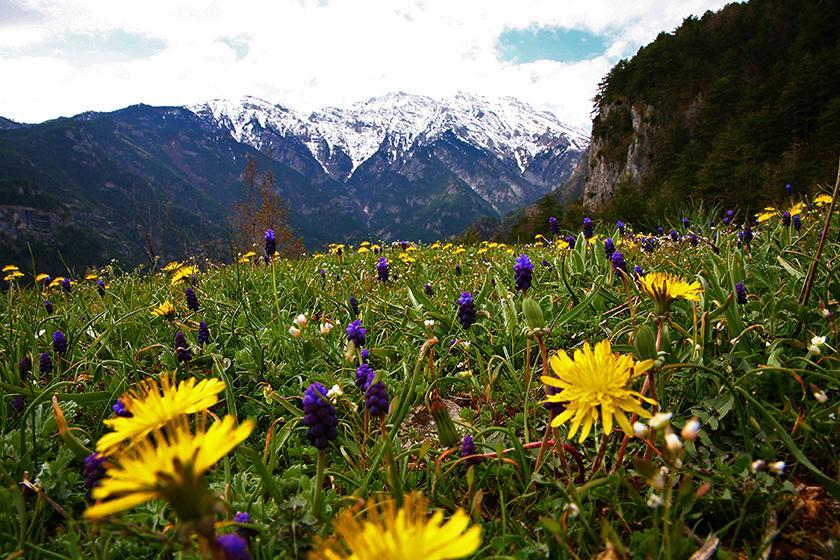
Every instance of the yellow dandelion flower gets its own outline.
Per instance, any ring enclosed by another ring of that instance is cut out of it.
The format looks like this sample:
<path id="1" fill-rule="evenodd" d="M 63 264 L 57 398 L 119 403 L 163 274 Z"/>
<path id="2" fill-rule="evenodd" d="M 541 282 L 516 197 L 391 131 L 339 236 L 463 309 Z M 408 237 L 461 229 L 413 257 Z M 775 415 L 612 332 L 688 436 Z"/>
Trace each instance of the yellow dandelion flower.
<path id="1" fill-rule="evenodd" d="M 459 246 L 451 252 L 453 253 L 451 254 L 456 255 L 461 254 L 465 252 L 466 250 L 464 247 L 460 246 Z"/>
<path id="2" fill-rule="evenodd" d="M 51 277 L 48 274 L 44 273 L 40 273 L 36 276 L 35 280 L 39 283 Z"/>
<path id="3" fill-rule="evenodd" d="M 198 273 L 198 268 L 194 266 L 183 266 L 176 270 L 173 274 L 171 280 L 171 285 L 176 285 L 180 283 Z"/>
<path id="4" fill-rule="evenodd" d="M 789 212 L 791 216 L 792 217 L 801 214 L 806 207 L 806 204 L 803 202 L 798 202 L 790 208 Z"/>
<path id="5" fill-rule="evenodd" d="M 490 250 L 489 249 L 488 247 L 482 247 L 478 249 L 477 253 L 481 255 L 486 253 Z"/>
<path id="6" fill-rule="evenodd" d="M 171 320 L 174 316 L 176 312 L 175 306 L 167 300 L 158 306 L 151 312 L 151 316 L 156 317 L 162 317 Z"/>
<path id="7" fill-rule="evenodd" d="M 430 244 L 430 249 L 437 249 L 441 248 L 441 244 L 438 242 L 436 242 L 431 245 Z"/>
<path id="8" fill-rule="evenodd" d="M 19 271 L 19 268 L 15 265 L 7 265 L 2 268 L 2 272 L 5 273 L 16 271 Z"/>
<path id="9" fill-rule="evenodd" d="M 777 211 L 773 208 L 769 208 L 761 213 L 756 215 L 756 220 L 757 218 L 758 223 L 763 223 L 772 219 L 777 216 Z"/>
<path id="10" fill-rule="evenodd" d="M 124 409 L 132 416 L 120 416 L 104 420 L 104 424 L 114 430 L 101 437 L 97 443 L 96 451 L 108 455 L 125 442 L 134 443 L 139 439 L 184 415 L 203 411 L 218 402 L 218 394 L 224 390 L 224 382 L 216 378 L 210 378 L 199 381 L 194 377 L 176 384 L 174 374 L 164 374 L 158 379 L 151 378 L 143 381 L 136 388 L 119 397 Z"/>
<path id="11" fill-rule="evenodd" d="M 370 244 L 370 242 L 368 241 L 363 241 L 360 243 L 360 247 L 369 246 Z"/>
<path id="12" fill-rule="evenodd" d="M 827 194 L 819 194 L 814 200 L 814 204 L 818 207 L 822 207 L 823 205 L 830 204 L 833 200 L 831 196 Z"/>
<path id="13" fill-rule="evenodd" d="M 165 266 L 161 269 L 164 272 L 171 272 L 176 270 L 183 266 L 180 262 L 176 261 L 172 261 Z"/>
<path id="14" fill-rule="evenodd" d="M 653 272 L 639 278 L 639 284 L 642 291 L 654 301 L 656 313 L 661 315 L 667 312 L 671 302 L 677 299 L 684 299 L 690 301 L 699 301 L 702 287 L 698 281 L 688 282 L 674 275 L 658 272 Z"/>
<path id="15" fill-rule="evenodd" d="M 568 249 L 569 245 L 569 243 L 564 240 L 560 239 L 559 239 L 555 241 L 555 246 L 560 249 L 563 250 Z"/>
<path id="16" fill-rule="evenodd" d="M 4 280 L 8 282 L 16 281 L 19 277 L 20 278 L 24 276 L 24 274 L 18 270 L 14 270 L 5 275 Z"/>
<path id="17" fill-rule="evenodd" d="M 94 273 L 88 273 L 85 277 L 86 280 L 95 280 L 98 278 L 98 274 Z"/>
<path id="18" fill-rule="evenodd" d="M 446 250 L 450 249 L 453 245 L 452 243 L 446 243 L 443 247 L 444 250 Z"/>
<path id="19" fill-rule="evenodd" d="M 56 277 L 50 282 L 49 287 L 51 289 L 60 287 L 63 281 L 64 281 L 64 277 Z"/>
<path id="20" fill-rule="evenodd" d="M 352 508 L 341 513 L 335 525 L 336 535 L 331 539 L 317 543 L 310 554 L 310 559 L 327 560 L 351 559 L 356 560 L 402 560 L 410 558 L 429 560 L 442 560 L 462 558 L 474 554 L 481 544 L 481 527 L 476 525 L 470 526 L 469 516 L 459 508 L 446 523 L 442 511 L 438 511 L 429 518 L 427 514 L 427 501 L 419 494 L 411 494 L 406 497 L 402 507 L 398 509 L 393 500 L 375 502 L 358 517 Z"/>
<path id="21" fill-rule="evenodd" d="M 563 403 L 566 409 L 552 420 L 551 427 L 557 427 L 571 420 L 569 439 L 581 430 L 578 442 L 583 442 L 600 416 L 605 434 L 611 433 L 614 419 L 625 434 L 632 435 L 634 431 L 625 413 L 635 413 L 647 419 L 652 415 L 641 406 L 642 401 L 652 404 L 656 402 L 627 387 L 634 380 L 653 366 L 654 360 L 635 362 L 631 354 L 613 354 L 609 340 L 603 340 L 595 345 L 594 351 L 587 342 L 582 349 L 575 350 L 573 359 L 563 350 L 549 360 L 554 376 L 542 376 L 542 381 L 546 386 L 561 390 L 548 396 L 544 402 Z"/>
<path id="22" fill-rule="evenodd" d="M 357 252 L 357 253 L 361 253 L 360 254 L 369 252 L 369 248 L 366 246 L 360 246 Z"/>
<path id="23" fill-rule="evenodd" d="M 598 241 L 599 237 L 598 235 L 594 235 L 587 240 L 587 241 L 589 245 L 593 245 Z"/>
<path id="24" fill-rule="evenodd" d="M 92 496 L 98 502 L 85 511 L 85 517 L 95 520 L 127 510 L 153 499 L 164 499 L 171 505 L 182 519 L 198 519 L 206 512 L 201 497 L 206 496 L 201 477 L 226 455 L 249 436 L 254 426 L 253 421 L 248 420 L 237 427 L 233 416 L 227 416 L 220 422 L 215 423 L 208 429 L 198 428 L 193 435 L 185 422 L 171 429 L 166 438 L 159 438 L 153 442 L 146 440 L 124 457 L 119 458 L 118 464 L 107 467 L 105 478 L 93 489 Z"/>

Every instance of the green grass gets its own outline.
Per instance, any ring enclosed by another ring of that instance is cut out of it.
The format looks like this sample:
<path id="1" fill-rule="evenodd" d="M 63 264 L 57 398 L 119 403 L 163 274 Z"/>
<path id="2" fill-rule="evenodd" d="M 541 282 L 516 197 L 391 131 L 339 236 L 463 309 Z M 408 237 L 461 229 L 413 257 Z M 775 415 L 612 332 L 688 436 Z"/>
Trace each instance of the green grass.
<path id="1" fill-rule="evenodd" d="M 600 224 L 598 241 L 588 245 L 580 235 L 572 250 L 539 243 L 521 247 L 487 245 L 384 247 L 392 278 L 384 284 L 376 280 L 376 255 L 345 247 L 343 252 L 269 264 L 202 265 L 196 287 L 201 311 L 188 311 L 182 286 L 172 286 L 167 275 L 143 276 L 110 266 L 98 271 L 109 287 L 101 298 L 93 282 L 79 279 L 72 292 L 49 291 L 54 313 L 48 316 L 38 289 L 11 287 L 0 305 L 0 428 L 0 554 L 29 558 L 192 558 L 199 554 L 169 525 L 177 520 L 163 502 L 150 502 L 94 527 L 82 517 L 86 504 L 82 461 L 59 433 L 50 400 L 56 395 L 77 442 L 92 449 L 116 398 L 134 382 L 170 369 L 181 377 L 221 377 L 227 388 L 212 413 L 253 419 L 258 425 L 248 440 L 219 464 L 207 480 L 220 501 L 218 521 L 230 520 L 236 511 L 250 511 L 257 534 L 251 538 L 252 558 L 305 558 L 315 537 L 331 535 L 331 519 L 358 497 L 421 491 L 435 508 L 466 510 L 483 529 L 483 543 L 475 558 L 590 558 L 610 547 L 618 558 L 688 558 L 709 538 L 721 539 L 716 558 L 759 557 L 771 546 L 780 555 L 798 548 L 813 556 L 837 554 L 830 519 L 815 525 L 801 505 L 807 488 L 829 512 L 838 499 L 836 395 L 840 385 L 836 352 L 840 245 L 832 232 L 817 266 L 810 300 L 803 306 L 797 300 L 815 255 L 826 206 L 806 214 L 800 233 L 775 218 L 757 228 L 749 249 L 738 246 L 737 227 L 708 227 L 710 215 L 691 216 L 700 244 L 660 238 L 655 252 L 643 253 L 629 233 L 622 237 L 608 224 Z M 599 424 L 585 443 L 568 442 L 582 458 L 583 476 L 569 454 L 568 471 L 555 451 L 538 467 L 536 447 L 545 432 L 548 414 L 541 404 L 540 351 L 522 316 L 522 294 L 513 288 L 513 256 L 525 252 L 535 264 L 533 287 L 526 294 L 539 303 L 550 332 L 543 338 L 550 354 L 609 338 L 617 352 L 646 352 L 643 339 L 658 327 L 650 303 L 630 277 L 625 286 L 604 255 L 603 238 L 614 237 L 630 268 L 675 273 L 704 285 L 700 302 L 677 301 L 665 321 L 655 376 L 659 407 L 672 413 L 676 432 L 694 415 L 703 423 L 697 441 L 685 441 L 681 455 L 645 456 L 645 444 L 631 438 L 621 465 L 617 463 L 622 436 L 618 430 L 606 439 Z M 345 396 L 338 402 L 339 436 L 327 449 L 323 512 L 312 512 L 317 452 L 305 437 L 299 398 L 311 381 L 342 386 Z M 372 364 L 393 400 L 382 432 L 374 422 L 365 436 L 360 394 L 354 385 L 356 365 L 347 360 L 344 328 L 354 317 L 347 302 L 351 294 L 358 299 Z M 435 427 L 421 413 L 434 388 L 461 413 L 454 419 L 460 436 L 471 433 L 480 452 L 498 454 L 469 469 L 438 442 Z M 51 334 L 60 328 L 70 343 L 51 375 L 38 372 L 38 354 L 51 351 Z M 478 321 L 466 331 L 458 322 L 455 301 L 463 290 L 473 292 L 478 309 Z M 192 344 L 193 361 L 178 365 L 172 339 L 180 329 Z M 174 321 L 150 317 L 151 309 L 168 299 L 179 309 Z M 755 460 L 787 462 L 784 474 L 750 470 Z M 199 320 L 208 323 L 213 341 L 201 349 L 195 340 Z M 22 380 L 17 365 L 25 353 L 36 363 L 34 372 Z M 289 327 L 300 312 L 310 319 L 299 337 L 290 336 Z M 750 298 L 744 306 L 734 301 L 735 283 L 744 282 Z M 808 349 L 815 335 L 828 337 L 819 354 Z M 328 320 L 336 327 L 322 335 L 319 325 Z M 603 442 L 603 462 L 593 470 Z"/>

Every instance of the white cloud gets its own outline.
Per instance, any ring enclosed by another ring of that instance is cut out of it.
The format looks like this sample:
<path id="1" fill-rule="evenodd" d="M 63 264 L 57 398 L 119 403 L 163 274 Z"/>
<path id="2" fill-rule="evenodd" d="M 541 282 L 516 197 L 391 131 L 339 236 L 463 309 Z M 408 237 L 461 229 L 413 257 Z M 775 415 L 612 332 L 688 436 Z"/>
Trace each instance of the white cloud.
<path id="1" fill-rule="evenodd" d="M 462 90 L 485 95 L 513 95 L 550 110 L 572 125 L 587 126 L 596 84 L 618 58 L 654 39 L 658 32 L 675 28 L 687 16 L 723 6 L 722 0 L 575 1 L 401 0 L 263 1 L 211 2 L 200 5 L 194 0 L 153 0 L 140 3 L 105 0 L 43 0 L 18 3 L 20 11 L 34 16 L 0 27 L 0 74 L 7 85 L 0 89 L 0 115 L 31 122 L 89 110 L 112 110 L 132 103 L 177 104 L 250 94 L 303 109 L 339 105 L 396 90 L 440 96 Z M 609 52 L 595 59 L 571 63 L 544 61 L 518 65 L 498 60 L 495 41 L 504 29 L 526 27 L 532 24 L 580 28 L 610 36 Z M 39 46 L 62 34 L 105 36 L 116 30 L 166 44 L 162 50 L 138 59 L 83 60 L 69 52 L 44 52 Z"/>

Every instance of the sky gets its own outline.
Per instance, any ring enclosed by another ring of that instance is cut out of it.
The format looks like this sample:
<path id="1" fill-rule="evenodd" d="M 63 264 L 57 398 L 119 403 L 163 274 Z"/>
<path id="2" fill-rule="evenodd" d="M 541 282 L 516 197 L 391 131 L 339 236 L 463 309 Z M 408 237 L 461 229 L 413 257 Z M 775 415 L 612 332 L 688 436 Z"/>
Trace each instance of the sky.
<path id="1" fill-rule="evenodd" d="M 596 85 L 618 60 L 629 57 L 663 31 L 673 31 L 686 17 L 721 8 L 726 2 L 718 0 L 343 0 L 204 1 L 196 0 L 0 0 L 0 115 L 22 122 L 36 122 L 89 110 L 112 110 L 136 103 L 175 105 L 251 95 L 301 110 L 341 106 L 397 90 L 441 98 L 460 91 L 487 96 L 513 96 L 554 113 L 566 123 L 588 129 Z"/>

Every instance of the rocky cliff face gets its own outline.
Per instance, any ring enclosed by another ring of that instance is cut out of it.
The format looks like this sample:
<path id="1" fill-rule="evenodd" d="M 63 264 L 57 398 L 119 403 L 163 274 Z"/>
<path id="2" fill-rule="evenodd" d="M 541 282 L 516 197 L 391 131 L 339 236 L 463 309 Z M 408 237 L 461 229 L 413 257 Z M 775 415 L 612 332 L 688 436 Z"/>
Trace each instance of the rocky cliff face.
<path id="1" fill-rule="evenodd" d="M 627 183 L 636 185 L 652 170 L 654 124 L 653 120 L 654 110 L 652 106 L 639 103 L 618 102 L 600 105 L 593 130 L 588 159 L 588 177 L 585 183 L 583 193 L 583 205 L 587 211 L 596 211 L 602 209 L 612 198 L 619 185 Z"/>

